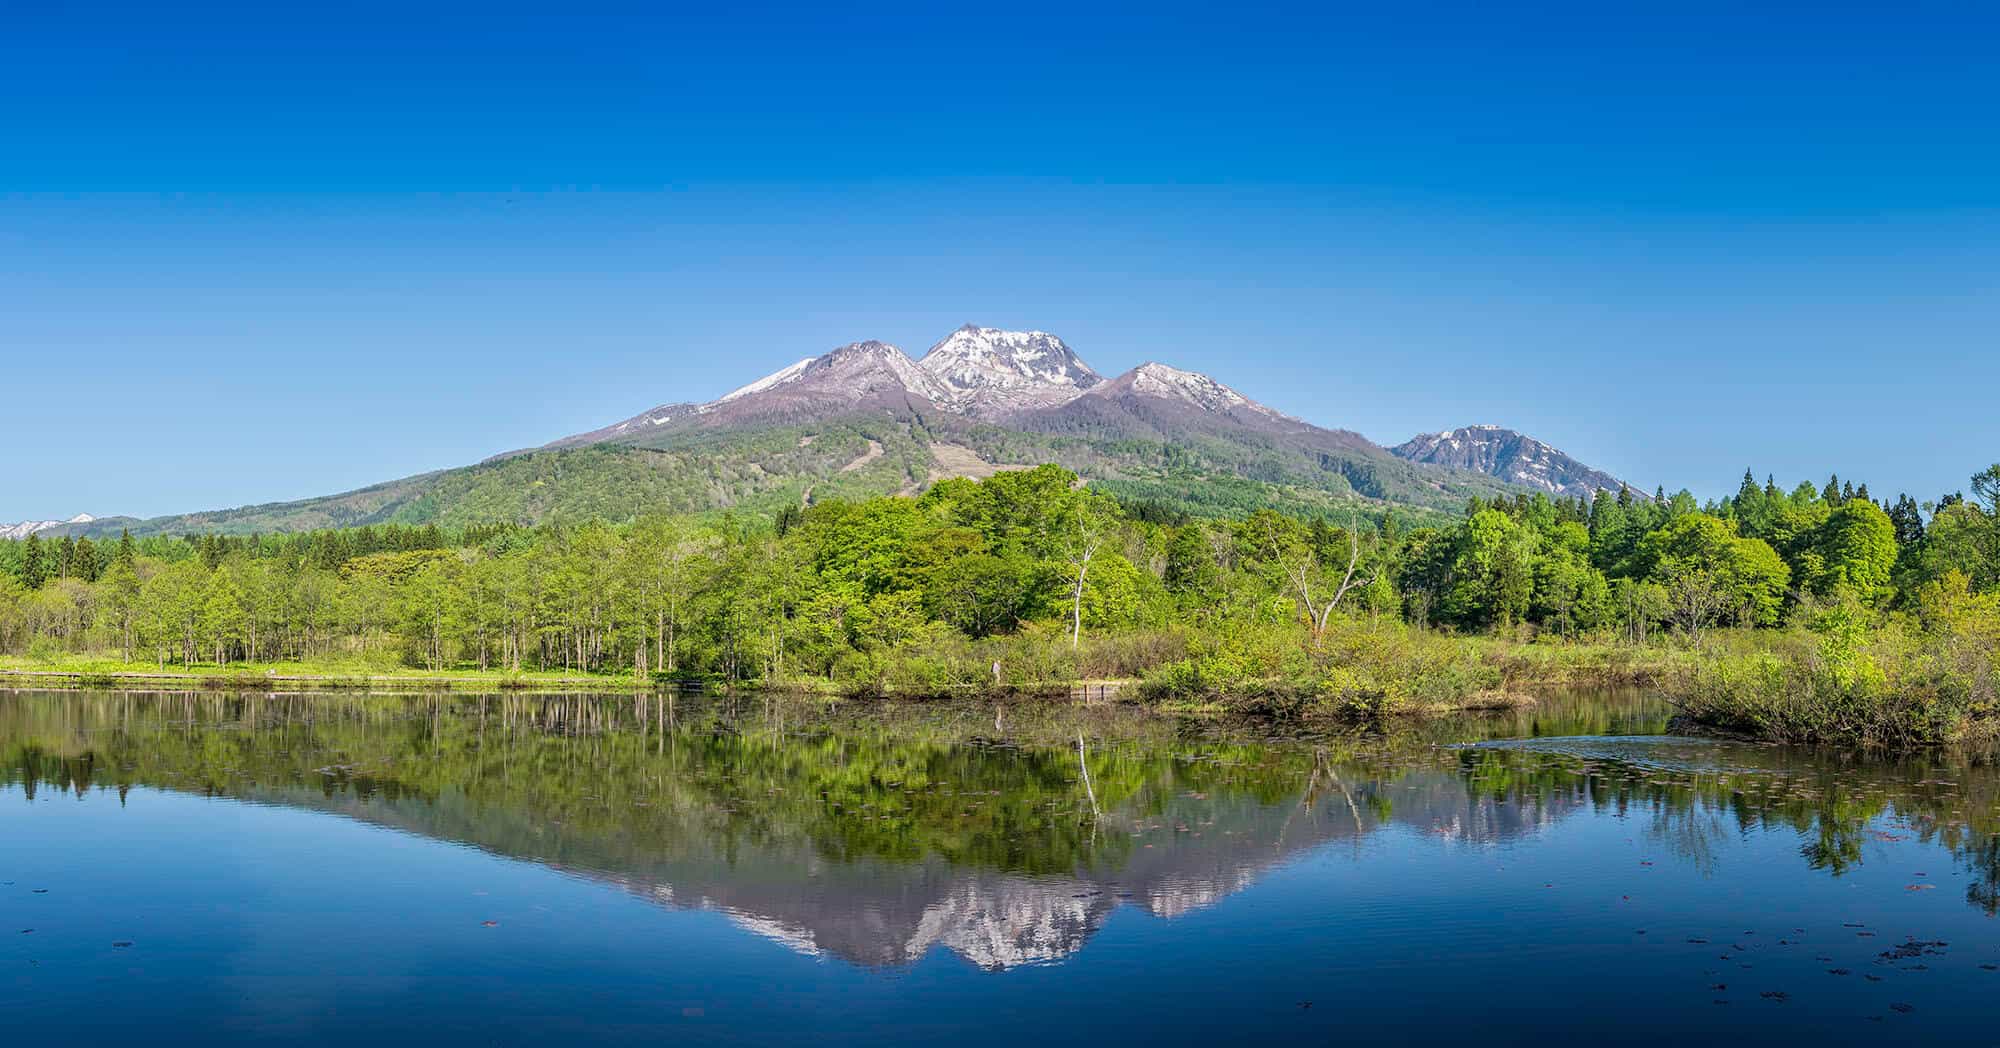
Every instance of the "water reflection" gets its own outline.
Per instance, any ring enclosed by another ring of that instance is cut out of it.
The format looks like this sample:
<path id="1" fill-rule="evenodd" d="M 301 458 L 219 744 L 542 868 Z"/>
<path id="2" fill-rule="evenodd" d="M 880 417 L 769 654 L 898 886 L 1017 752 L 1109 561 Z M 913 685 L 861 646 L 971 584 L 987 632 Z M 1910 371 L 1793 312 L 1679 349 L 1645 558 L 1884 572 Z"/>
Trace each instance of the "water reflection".
<path id="1" fill-rule="evenodd" d="M 721 911 L 740 927 L 801 952 L 868 966 L 906 965 L 940 946 L 987 970 L 1059 961 L 1076 953 L 1122 905 L 1171 919 L 1207 908 L 1297 855 L 1400 835 L 1447 848 L 1487 847 L 1530 838 L 1583 812 L 1633 817 L 1667 860 L 1725 876 L 1729 841 L 1752 830 L 1780 828 L 1800 834 L 1800 870 L 1836 877 L 1865 861 L 1869 842 L 1903 833 L 1945 848 L 1974 875 L 1966 899 L 1989 915 L 2000 898 L 1994 773 L 1962 761 L 1875 765 L 1768 747 L 1662 737 L 1666 711 L 1637 693 L 1559 696 L 1530 711 L 1317 733 L 1170 721 L 1122 708 L 992 707 L 945 704 L 844 707 L 780 698 L 653 696 L 380 697 L 23 693 L 0 697 L 0 781 L 32 798 L 46 790 L 95 795 L 145 786 L 325 812 L 567 870 L 670 907 Z"/>

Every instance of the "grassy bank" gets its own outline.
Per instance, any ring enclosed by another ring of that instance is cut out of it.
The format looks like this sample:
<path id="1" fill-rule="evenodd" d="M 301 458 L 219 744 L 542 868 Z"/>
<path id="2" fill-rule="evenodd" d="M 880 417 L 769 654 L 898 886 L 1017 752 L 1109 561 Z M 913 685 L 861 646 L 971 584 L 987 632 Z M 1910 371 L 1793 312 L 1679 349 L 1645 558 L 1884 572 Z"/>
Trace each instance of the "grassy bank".
<path id="1" fill-rule="evenodd" d="M 1180 628 L 1087 636 L 1076 646 L 1060 631 L 1029 629 L 1015 635 L 977 640 L 942 634 L 843 662 L 829 675 L 792 675 L 742 682 L 738 686 L 766 686 L 852 699 L 957 697 L 1133 702 L 1173 712 L 1224 712 L 1282 716 L 1348 716 L 1517 707 L 1529 703 L 1535 690 L 1562 685 L 1642 683 L 1661 679 L 1681 664 L 1687 654 L 1665 646 L 1633 647 L 1608 643 L 1530 642 L 1419 631 L 1395 622 L 1372 623 L 1336 623 L 1316 643 L 1295 628 L 1248 629 L 1217 636 Z M 449 690 L 559 689 L 612 690 L 659 687 L 667 682 L 657 677 L 492 671 L 463 668 L 429 672 L 382 660 L 260 663 L 184 667 L 122 661 L 115 656 L 66 655 L 38 658 L 0 656 L 0 682 L 25 687 L 125 687 L 211 689 L 363 689 L 403 687 Z"/>
<path id="2" fill-rule="evenodd" d="M 2000 738 L 2000 618 L 1990 606 L 1971 615 L 1925 614 L 1868 627 L 1837 612 L 1806 627 L 1768 638 L 1755 650 L 1719 650 L 1689 664 L 1664 682 L 1664 691 L 1681 709 L 1685 725 L 1718 729 L 1776 741 L 1908 751 L 1946 746 L 1987 745 Z"/>
<path id="3" fill-rule="evenodd" d="M 1348 716 L 1511 708 L 1531 704 L 1537 691 L 1559 686 L 1643 684 L 1661 680 L 1681 667 L 1689 653 L 1667 646 L 1629 646 L 1609 642 L 1527 641 L 1414 630 L 1399 623 L 1375 624 L 1334 624 L 1315 642 L 1301 642 L 1290 630 L 1244 631 L 1204 639 L 1181 658 L 1156 666 L 1143 675 L 1138 692 L 1146 702 L 1172 709 L 1296 716 Z"/>
<path id="4" fill-rule="evenodd" d="M 1732 732 L 1775 741 L 1906 750 L 2000 739 L 2000 610 L 1983 600 L 1933 601 L 1922 614 L 1885 619 L 1835 607 L 1786 630 L 1711 630 L 1694 642 L 1661 639 L 1641 646 L 1616 641 L 1465 635 L 1415 629 L 1397 621 L 1336 620 L 1316 639 L 1292 624 L 1204 632 L 1184 627 L 1087 635 L 1076 645 L 1061 631 L 1031 628 L 1011 635 L 977 640 L 941 632 L 843 660 L 828 674 L 794 674 L 737 682 L 738 687 L 772 687 L 841 699 L 1087 700 L 1134 703 L 1165 712 L 1312 718 L 1348 718 L 1524 707 L 1549 688 L 1640 685 L 1657 688 L 1679 707 L 1683 728 Z M 356 689 L 616 691 L 666 686 L 659 676 L 415 669 L 380 660 L 168 666 L 70 654 L 46 658 L 0 657 L 0 686 L 279 690 Z"/>

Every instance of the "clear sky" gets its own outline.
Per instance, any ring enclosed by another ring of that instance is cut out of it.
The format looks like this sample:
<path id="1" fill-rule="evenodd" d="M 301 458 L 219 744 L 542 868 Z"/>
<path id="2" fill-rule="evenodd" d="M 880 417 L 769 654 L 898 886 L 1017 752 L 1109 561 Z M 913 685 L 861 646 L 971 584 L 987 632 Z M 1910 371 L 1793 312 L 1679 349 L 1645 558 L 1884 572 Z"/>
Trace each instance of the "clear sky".
<path id="1" fill-rule="evenodd" d="M 588 430 L 668 400 L 704 399 L 835 344 L 880 337 L 916 354 L 964 322 L 1055 331 L 1106 375 L 1152 358 L 1208 373 L 1279 409 L 1393 444 L 1421 431 L 1487 421 L 1522 429 L 1635 482 L 1723 494 L 1749 466 L 1789 483 L 1829 472 L 1930 499 L 2000 457 L 2000 14 L 1992 4 L 1197 5 L 812 6 L 677 13 L 665 5 L 114 5 L 47 0 L 0 10 L 0 520 L 78 513 L 152 515 L 324 494 Z"/>

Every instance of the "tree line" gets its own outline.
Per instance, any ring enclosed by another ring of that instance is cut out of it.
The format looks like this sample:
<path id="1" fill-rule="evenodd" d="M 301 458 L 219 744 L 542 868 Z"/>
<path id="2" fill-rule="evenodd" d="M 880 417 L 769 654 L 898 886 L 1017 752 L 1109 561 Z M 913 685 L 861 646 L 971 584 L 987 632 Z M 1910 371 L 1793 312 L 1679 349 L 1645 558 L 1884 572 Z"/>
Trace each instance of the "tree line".
<path id="1" fill-rule="evenodd" d="M 96 654 L 165 665 L 359 661 L 420 667 L 716 675 L 732 679 L 867 678 L 890 660 L 950 647 L 1059 661 L 1091 643 L 1168 631 L 1221 633 L 1249 626 L 1296 629 L 1301 644 L 1315 646 L 1333 623 L 1362 618 L 1440 630 L 1613 638 L 1642 643 L 1664 630 L 1694 637 L 1716 626 L 1773 627 L 1838 606 L 1880 616 L 1913 609 L 1938 592 L 1974 599 L 2000 591 L 2000 464 L 1973 477 L 1970 496 L 1882 501 L 1837 479 L 1785 489 L 1747 474 L 1736 494 L 1702 505 L 1686 492 L 1645 497 L 1627 490 L 1574 499 L 1525 494 L 1473 501 L 1452 525 L 1413 527 L 1399 514 L 1294 516 L 1264 509 L 1221 520 L 1192 519 L 1152 504 L 1116 501 L 1056 466 L 939 482 L 918 497 L 826 502 L 766 519 L 656 515 L 627 522 L 466 528 L 382 527 L 271 535 L 29 539 L 0 545 L 0 654 Z"/>

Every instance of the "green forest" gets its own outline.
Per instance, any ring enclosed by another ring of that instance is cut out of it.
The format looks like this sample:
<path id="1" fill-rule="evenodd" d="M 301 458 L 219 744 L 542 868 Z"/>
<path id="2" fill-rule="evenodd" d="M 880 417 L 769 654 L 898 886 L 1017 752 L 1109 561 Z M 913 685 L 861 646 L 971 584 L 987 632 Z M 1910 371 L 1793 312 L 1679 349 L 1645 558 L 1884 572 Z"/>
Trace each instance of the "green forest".
<path id="1" fill-rule="evenodd" d="M 599 674 L 641 681 L 704 678 L 885 695 L 1036 690 L 1103 678 L 1137 682 L 1136 693 L 1158 704 L 1299 713 L 1466 706 L 1545 681 L 1597 676 L 1660 680 L 1701 720 L 1783 738 L 1843 738 L 1911 745 L 1963 738 L 1993 721 L 2000 626 L 2000 464 L 1971 478 L 1969 495 L 1882 500 L 1838 477 L 1785 489 L 1746 473 L 1737 494 L 1703 505 L 1689 494 L 1603 492 L 1588 501 L 1522 494 L 1475 500 L 1444 526 L 1377 511 L 1296 516 L 1268 510 L 1197 520 L 1171 504 L 1098 492 L 1056 465 L 937 483 L 919 496 L 831 500 L 766 516 L 642 516 L 628 523 L 449 528 L 394 526 L 278 534 L 29 539 L 0 544 L 0 657 L 13 669 L 94 665 L 221 669 L 271 665 L 353 669 Z"/>

